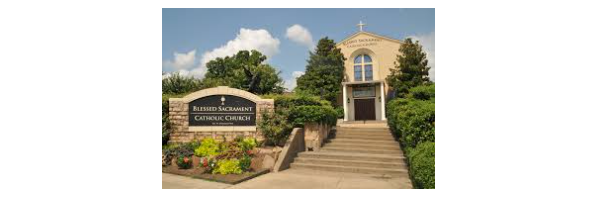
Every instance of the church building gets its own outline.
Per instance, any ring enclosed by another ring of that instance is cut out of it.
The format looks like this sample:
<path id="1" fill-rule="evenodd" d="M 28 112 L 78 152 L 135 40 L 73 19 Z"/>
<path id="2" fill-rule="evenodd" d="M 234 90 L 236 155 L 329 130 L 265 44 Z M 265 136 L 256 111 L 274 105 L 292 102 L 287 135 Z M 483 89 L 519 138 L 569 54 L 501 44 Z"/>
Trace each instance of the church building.
<path id="1" fill-rule="evenodd" d="M 360 22 L 358 25 L 360 31 L 350 36 L 338 43 L 336 47 L 339 48 L 347 60 L 344 62 L 345 70 L 344 79 L 342 83 L 342 100 L 344 111 L 344 121 L 378 120 L 385 121 L 385 102 L 389 94 L 389 88 L 384 79 L 391 73 L 390 69 L 394 68 L 394 64 L 402 42 L 399 40 L 363 31 L 364 24 Z"/>

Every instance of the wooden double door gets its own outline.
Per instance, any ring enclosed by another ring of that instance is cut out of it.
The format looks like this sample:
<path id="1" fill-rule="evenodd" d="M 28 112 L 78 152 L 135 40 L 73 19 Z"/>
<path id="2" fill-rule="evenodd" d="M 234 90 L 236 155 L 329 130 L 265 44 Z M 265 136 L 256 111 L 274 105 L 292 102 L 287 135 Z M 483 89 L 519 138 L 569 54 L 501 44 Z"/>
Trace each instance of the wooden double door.
<path id="1" fill-rule="evenodd" d="M 355 120 L 374 120 L 376 119 L 375 112 L 375 98 L 371 98 L 359 99 L 355 98 L 357 99 L 354 99 L 354 110 Z"/>

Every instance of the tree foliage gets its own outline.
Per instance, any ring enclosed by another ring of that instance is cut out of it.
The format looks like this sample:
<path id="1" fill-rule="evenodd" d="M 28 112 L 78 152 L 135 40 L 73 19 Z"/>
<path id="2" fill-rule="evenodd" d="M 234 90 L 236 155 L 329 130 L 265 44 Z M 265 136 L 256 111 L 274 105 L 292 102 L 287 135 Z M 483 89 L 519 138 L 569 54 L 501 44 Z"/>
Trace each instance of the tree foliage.
<path id="1" fill-rule="evenodd" d="M 168 75 L 162 79 L 162 93 L 165 94 L 179 94 L 186 93 L 198 90 L 202 87 L 202 82 L 198 79 L 193 78 L 195 77 L 190 76 L 182 75 L 177 72 Z"/>
<path id="2" fill-rule="evenodd" d="M 428 72 L 430 68 L 427 66 L 428 62 L 426 55 L 418 41 L 414 43 L 409 37 L 401 46 L 395 62 L 394 61 L 395 67 L 391 69 L 391 74 L 386 79 L 389 84 L 396 92 L 398 97 L 405 97 L 405 96 L 410 88 L 425 84 L 429 82 Z"/>
<path id="3" fill-rule="evenodd" d="M 225 86 L 241 89 L 257 94 L 280 93 L 284 90 L 282 79 L 279 77 L 280 73 L 276 71 L 276 69 L 269 65 L 264 63 L 267 58 L 266 56 L 255 50 L 249 51 L 243 50 L 230 57 L 218 58 L 207 63 L 206 65 L 208 70 L 203 81 L 205 85 L 204 87 Z"/>
<path id="4" fill-rule="evenodd" d="M 315 53 L 310 51 L 310 57 L 307 65 L 305 74 L 297 79 L 297 86 L 295 90 L 299 93 L 320 96 L 329 101 L 336 106 L 336 99 L 340 92 L 344 71 L 344 62 L 346 59 L 341 52 L 336 46 L 334 40 L 333 40 L 326 37 L 319 40 Z"/>

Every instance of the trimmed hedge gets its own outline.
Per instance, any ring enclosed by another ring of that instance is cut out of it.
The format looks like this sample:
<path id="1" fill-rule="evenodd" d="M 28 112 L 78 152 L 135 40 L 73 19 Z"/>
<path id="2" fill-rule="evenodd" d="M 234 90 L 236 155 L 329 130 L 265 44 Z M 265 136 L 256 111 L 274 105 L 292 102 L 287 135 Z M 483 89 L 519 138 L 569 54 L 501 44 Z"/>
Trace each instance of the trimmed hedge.
<path id="1" fill-rule="evenodd" d="M 387 118 L 389 126 L 394 133 L 398 136 L 399 141 L 405 150 L 409 165 L 409 172 L 414 184 L 414 188 L 435 188 L 435 156 L 434 152 L 435 130 L 435 103 L 434 84 L 415 87 L 410 89 L 407 98 L 399 98 L 391 100 L 387 104 Z"/>
<path id="2" fill-rule="evenodd" d="M 424 85 L 415 87 L 410 89 L 407 98 L 412 98 L 420 100 L 429 100 L 435 98 L 435 84 L 431 84 L 427 85 Z"/>
<path id="3" fill-rule="evenodd" d="M 434 189 L 435 187 L 435 142 L 425 142 L 418 145 L 414 149 L 410 149 L 407 153 L 407 156 L 409 160 L 409 171 L 413 179 L 415 188 Z"/>
<path id="4" fill-rule="evenodd" d="M 388 106 L 389 116 L 388 114 L 389 125 L 397 135 L 403 146 L 414 148 L 418 143 L 429 141 L 434 142 L 435 136 L 435 105 L 433 101 L 426 101 L 411 99 L 396 99 L 389 102 Z"/>
<path id="5" fill-rule="evenodd" d="M 299 95 L 265 95 L 261 97 L 267 99 L 274 99 L 276 108 L 292 108 L 292 107 L 309 105 L 316 106 L 331 106 L 330 102 L 325 100 L 320 99 L 320 98 L 315 96 Z"/>
<path id="6" fill-rule="evenodd" d="M 290 134 L 293 127 L 303 127 L 306 122 L 314 122 L 331 125 L 335 125 L 337 120 L 338 114 L 329 102 L 318 97 L 302 95 L 266 95 L 261 97 L 264 98 L 275 99 L 275 113 L 266 113 L 262 114 L 262 120 L 258 125 L 265 137 L 267 145 L 280 145 L 284 143 Z"/>
<path id="7" fill-rule="evenodd" d="M 311 106 L 299 106 L 292 108 L 289 115 L 289 119 L 295 127 L 302 127 L 305 123 L 310 122 L 314 122 L 322 124 L 326 124 L 331 126 L 336 124 L 337 118 L 337 111 L 331 106 L 315 106 L 309 105 Z"/>
<path id="8" fill-rule="evenodd" d="M 294 127 L 302 127 L 307 122 L 316 122 L 335 126 L 338 115 L 338 111 L 332 107 L 329 101 L 321 99 L 315 96 L 301 95 L 266 95 L 262 97 L 264 98 L 274 99 L 275 103 L 275 110 L 276 114 L 280 114 L 282 116 Z"/>

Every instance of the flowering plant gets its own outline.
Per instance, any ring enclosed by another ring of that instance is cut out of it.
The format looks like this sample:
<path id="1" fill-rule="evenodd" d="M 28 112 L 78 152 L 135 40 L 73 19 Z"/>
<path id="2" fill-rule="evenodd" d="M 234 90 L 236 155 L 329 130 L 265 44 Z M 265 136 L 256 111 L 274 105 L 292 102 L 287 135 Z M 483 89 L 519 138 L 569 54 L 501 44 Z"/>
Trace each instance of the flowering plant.
<path id="1" fill-rule="evenodd" d="M 187 156 L 180 155 L 177 160 L 177 166 L 182 169 L 188 169 L 192 167 L 192 159 Z"/>

